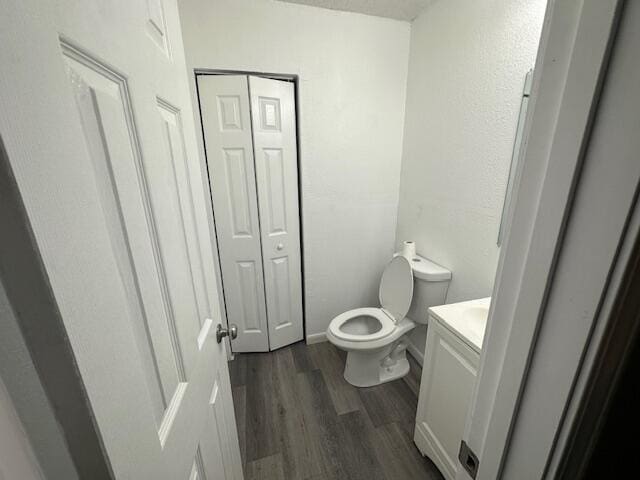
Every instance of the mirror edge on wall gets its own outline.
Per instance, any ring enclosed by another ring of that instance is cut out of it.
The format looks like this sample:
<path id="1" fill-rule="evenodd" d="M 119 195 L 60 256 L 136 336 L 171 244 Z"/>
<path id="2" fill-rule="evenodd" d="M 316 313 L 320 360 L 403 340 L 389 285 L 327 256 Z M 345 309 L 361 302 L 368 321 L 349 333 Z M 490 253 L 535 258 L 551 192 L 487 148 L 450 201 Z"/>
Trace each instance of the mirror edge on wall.
<path id="1" fill-rule="evenodd" d="M 531 68 L 527 73 L 525 77 L 524 85 L 515 138 L 509 170 L 507 184 L 503 204 L 496 245 L 500 248 L 502 241 L 507 213 L 511 200 L 515 177 L 521 151 L 521 147 L 529 101 L 531 91 L 532 77 L 533 70 Z"/>

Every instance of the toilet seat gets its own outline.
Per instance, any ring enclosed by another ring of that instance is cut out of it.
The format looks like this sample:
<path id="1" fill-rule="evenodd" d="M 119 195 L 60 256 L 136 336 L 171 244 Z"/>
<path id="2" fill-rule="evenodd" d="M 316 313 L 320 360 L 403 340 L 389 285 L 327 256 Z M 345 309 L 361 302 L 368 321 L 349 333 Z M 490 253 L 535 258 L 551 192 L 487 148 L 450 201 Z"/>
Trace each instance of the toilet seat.
<path id="1" fill-rule="evenodd" d="M 381 308 L 357 308 L 343 313 L 334 318 L 329 325 L 329 329 L 332 335 L 339 339 L 344 341 L 361 342 L 378 340 L 387 336 L 393 332 L 396 326 L 391 317 Z M 380 322 L 381 328 L 377 331 L 371 334 L 352 334 L 342 331 L 341 327 L 347 322 L 358 317 L 371 317 Z"/>
<path id="2" fill-rule="evenodd" d="M 411 265 L 406 258 L 399 256 L 392 259 L 385 269 L 380 283 L 379 296 L 381 308 L 359 308 L 347 311 L 339 315 L 332 320 L 328 328 L 328 333 L 340 341 L 359 343 L 376 341 L 389 336 L 396 331 L 398 323 L 403 320 L 411 304 L 413 292 L 413 274 Z M 347 322 L 358 317 L 371 317 L 380 323 L 380 329 L 370 334 L 354 333 L 345 332 L 342 328 Z"/>

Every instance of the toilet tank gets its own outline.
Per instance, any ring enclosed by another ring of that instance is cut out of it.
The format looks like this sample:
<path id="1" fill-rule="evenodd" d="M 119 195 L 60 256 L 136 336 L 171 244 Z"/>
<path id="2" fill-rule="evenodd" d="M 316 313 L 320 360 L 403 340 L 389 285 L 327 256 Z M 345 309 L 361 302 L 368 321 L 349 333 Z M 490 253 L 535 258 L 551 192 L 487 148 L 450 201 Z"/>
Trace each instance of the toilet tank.
<path id="1" fill-rule="evenodd" d="M 416 323 L 426 325 L 428 317 L 428 308 L 434 306 L 441 305 L 445 303 L 446 296 L 451 277 L 451 272 L 447 269 L 425 258 L 418 255 L 413 255 L 409 260 L 412 267 L 414 278 L 413 296 L 410 309 L 406 316 Z"/>

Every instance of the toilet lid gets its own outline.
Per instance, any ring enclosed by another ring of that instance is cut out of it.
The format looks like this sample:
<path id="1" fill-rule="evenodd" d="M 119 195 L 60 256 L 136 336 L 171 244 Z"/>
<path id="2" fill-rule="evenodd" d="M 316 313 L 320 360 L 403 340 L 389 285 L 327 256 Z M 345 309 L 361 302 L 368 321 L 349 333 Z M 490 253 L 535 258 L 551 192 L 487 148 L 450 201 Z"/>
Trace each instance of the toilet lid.
<path id="1" fill-rule="evenodd" d="M 413 274 L 411 266 L 408 260 L 402 256 L 397 256 L 387 265 L 381 279 L 379 293 L 380 302 L 383 309 L 393 316 L 394 321 L 398 322 L 406 316 L 411 304 L 413 293 Z"/>

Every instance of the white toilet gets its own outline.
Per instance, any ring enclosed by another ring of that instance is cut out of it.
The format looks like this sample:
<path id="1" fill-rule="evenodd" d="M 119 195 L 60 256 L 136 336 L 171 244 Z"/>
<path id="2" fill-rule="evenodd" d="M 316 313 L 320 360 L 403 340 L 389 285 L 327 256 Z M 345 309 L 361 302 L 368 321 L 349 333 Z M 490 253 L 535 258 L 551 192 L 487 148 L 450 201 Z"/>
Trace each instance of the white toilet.
<path id="1" fill-rule="evenodd" d="M 348 352 L 344 374 L 344 378 L 351 384 L 358 387 L 369 387 L 403 377 L 409 370 L 409 364 L 406 358 L 406 350 L 408 343 L 407 334 L 419 324 L 427 325 L 428 307 L 443 304 L 451 276 L 450 271 L 416 254 L 409 259 L 397 254 L 385 268 L 380 284 L 379 295 L 381 307 L 373 308 L 357 308 L 340 314 L 331 321 L 326 333 L 328 340 L 337 347 Z"/>

